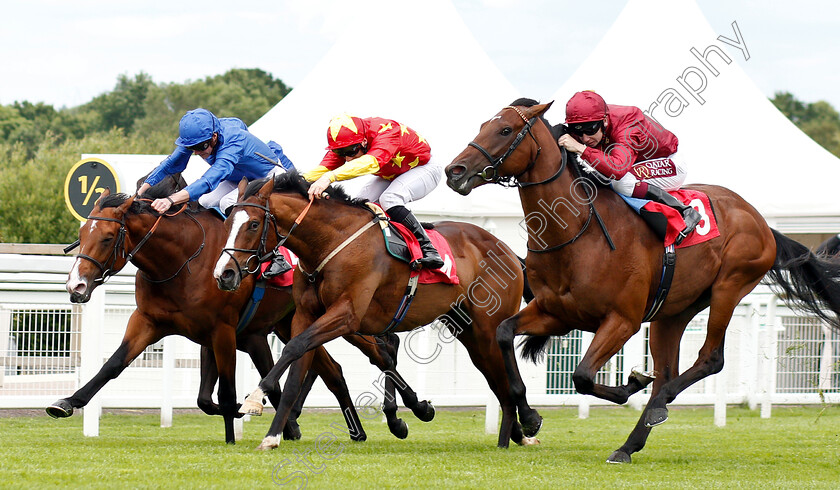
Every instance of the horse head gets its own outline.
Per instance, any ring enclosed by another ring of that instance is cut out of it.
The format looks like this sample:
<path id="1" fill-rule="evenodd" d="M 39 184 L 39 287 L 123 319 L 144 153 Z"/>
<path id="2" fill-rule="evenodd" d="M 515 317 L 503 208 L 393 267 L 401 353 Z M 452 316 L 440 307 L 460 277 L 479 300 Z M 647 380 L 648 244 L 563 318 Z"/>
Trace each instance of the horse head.
<path id="1" fill-rule="evenodd" d="M 123 195 L 112 195 L 107 187 L 96 203 L 89 217 L 79 231 L 80 249 L 67 278 L 66 287 L 72 303 L 83 303 L 88 301 L 94 289 L 112 275 L 124 267 L 127 261 L 127 255 L 125 242 L 126 234 L 125 214 L 134 201 L 134 197 L 127 198 Z M 117 205 L 119 199 L 124 201 Z"/>
<path id="2" fill-rule="evenodd" d="M 236 291 L 246 275 L 258 272 L 261 261 L 267 258 L 271 248 L 267 248 L 267 240 L 275 238 L 268 235 L 269 228 L 273 227 L 276 235 L 276 223 L 268 208 L 268 202 L 275 185 L 273 178 L 260 179 L 250 183 L 244 178 L 240 181 L 238 198 L 233 210 L 225 223 L 228 235 L 227 240 L 214 269 L 214 276 L 220 289 L 227 291 Z"/>
<path id="3" fill-rule="evenodd" d="M 532 127 L 553 103 L 539 104 L 530 99 L 518 99 L 510 105 L 505 107 L 492 118 L 481 125 L 479 133 L 468 146 L 446 167 L 447 185 L 459 194 L 467 195 L 476 187 L 489 183 L 504 183 L 525 173 L 535 160 L 540 148 L 531 132 Z"/>

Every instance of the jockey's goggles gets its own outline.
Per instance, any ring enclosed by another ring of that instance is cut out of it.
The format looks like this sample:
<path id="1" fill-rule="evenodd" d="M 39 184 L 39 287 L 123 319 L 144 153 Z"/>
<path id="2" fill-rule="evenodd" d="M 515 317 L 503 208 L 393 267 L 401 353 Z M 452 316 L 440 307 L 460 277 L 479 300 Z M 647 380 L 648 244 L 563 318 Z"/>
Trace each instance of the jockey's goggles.
<path id="1" fill-rule="evenodd" d="M 212 139 L 212 138 L 205 141 L 189 147 L 187 147 L 188 150 L 196 152 L 200 152 L 204 151 L 210 146 Z"/>
<path id="2" fill-rule="evenodd" d="M 356 154 L 363 149 L 363 144 L 355 144 L 351 146 L 330 150 L 340 157 L 345 157 L 352 156 Z"/>
<path id="3" fill-rule="evenodd" d="M 602 128 L 603 122 L 601 119 L 596 121 L 570 124 L 568 128 L 570 133 L 579 136 L 588 135 L 586 136 L 591 136 L 595 134 Z"/>

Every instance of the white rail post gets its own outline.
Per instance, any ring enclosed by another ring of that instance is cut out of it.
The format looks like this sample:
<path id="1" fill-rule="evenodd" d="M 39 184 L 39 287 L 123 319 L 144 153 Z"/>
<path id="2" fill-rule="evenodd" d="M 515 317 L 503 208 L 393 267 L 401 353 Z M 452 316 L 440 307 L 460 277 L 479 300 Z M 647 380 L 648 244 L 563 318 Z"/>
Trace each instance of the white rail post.
<path id="1" fill-rule="evenodd" d="M 590 409 L 590 400 L 588 395 L 579 395 L 578 414 L 579 419 L 586 419 L 589 417 Z M 581 349 L 579 362 L 583 358 L 589 347 L 594 337 L 594 334 L 589 332 L 581 332 Z"/>
<path id="2" fill-rule="evenodd" d="M 741 362 L 741 383 L 744 390 L 747 403 L 750 410 L 755 410 L 758 406 L 757 390 L 758 366 L 756 360 L 758 356 L 758 337 L 762 317 L 760 313 L 761 304 L 757 298 L 755 301 L 748 305 L 747 314 L 747 321 L 743 322 L 744 329 L 741 335 L 742 340 L 741 345 L 742 350 L 740 354 Z"/>
<path id="3" fill-rule="evenodd" d="M 236 351 L 236 360 L 235 383 L 237 398 L 240 392 L 245 394 L 251 384 L 248 382 L 250 377 L 251 361 L 249 356 L 245 353 L 240 351 Z M 251 420 L 248 415 L 234 419 L 233 423 L 234 433 L 234 437 L 236 441 L 242 440 L 244 436 L 244 422 Z"/>
<path id="4" fill-rule="evenodd" d="M 761 357 L 763 366 L 761 383 L 763 390 L 760 413 L 760 418 L 770 418 L 772 410 L 772 395 L 774 391 L 774 380 L 776 371 L 775 367 L 776 363 L 777 336 L 776 323 L 777 319 L 776 312 L 778 298 L 773 294 L 768 302 L 764 328 L 762 356 Z"/>
<path id="5" fill-rule="evenodd" d="M 644 336 L 646 324 L 642 324 L 640 330 L 635 334 L 625 343 L 624 350 L 624 365 L 623 380 L 628 380 L 633 369 L 638 367 L 640 371 L 645 371 L 644 344 Z M 643 407 L 645 395 L 642 391 L 631 396 L 628 401 L 628 406 L 640 411 Z"/>
<path id="6" fill-rule="evenodd" d="M 726 414 L 727 382 L 727 369 L 725 365 L 721 371 L 714 376 L 715 386 L 714 421 L 716 426 L 723 427 L 726 425 Z"/>
<path id="7" fill-rule="evenodd" d="M 498 432 L 499 424 L 499 417 L 500 405 L 494 393 L 488 388 L 488 392 L 486 405 L 485 422 L 485 434 L 495 434 Z"/>
<path id="8" fill-rule="evenodd" d="M 163 338 L 162 375 L 162 390 L 160 422 L 162 428 L 172 427 L 173 421 L 173 401 L 175 361 L 176 356 L 175 351 L 176 338 L 172 335 Z"/>
<path id="9" fill-rule="evenodd" d="M 92 292 L 91 297 L 82 310 L 81 360 L 80 373 L 82 381 L 93 378 L 102 366 L 101 339 L 104 321 L 105 299 L 105 287 L 99 287 Z M 93 397 L 83 410 L 83 436 L 94 437 L 99 436 L 99 424 L 102 406 L 101 392 Z"/>

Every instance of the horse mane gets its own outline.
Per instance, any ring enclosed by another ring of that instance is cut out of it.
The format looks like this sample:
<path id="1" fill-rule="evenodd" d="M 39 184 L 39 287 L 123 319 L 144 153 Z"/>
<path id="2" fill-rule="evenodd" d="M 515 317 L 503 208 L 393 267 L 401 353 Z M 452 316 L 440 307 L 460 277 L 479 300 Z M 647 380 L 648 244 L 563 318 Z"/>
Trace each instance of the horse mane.
<path id="1" fill-rule="evenodd" d="M 145 199 L 152 199 L 163 198 L 180 189 L 179 180 L 169 176 L 157 184 L 149 188 L 141 197 Z M 131 196 L 125 193 L 118 193 L 105 196 L 100 203 L 100 209 L 118 207 L 125 203 Z M 152 208 L 150 203 L 136 198 L 130 207 L 129 212 L 136 214 L 145 213 L 159 215 L 159 213 Z M 183 181 L 179 173 L 178 178 Z"/>
<path id="2" fill-rule="evenodd" d="M 272 191 L 282 193 L 297 193 L 308 200 L 308 190 L 311 184 L 300 175 L 297 170 L 294 170 L 274 176 L 274 185 Z M 354 198 L 348 195 L 344 188 L 339 185 L 331 185 L 328 189 L 329 199 L 324 202 L 343 204 L 367 210 L 365 203 L 369 200 L 361 198 Z M 267 182 L 269 177 L 251 181 L 246 188 L 241 199 L 243 200 L 257 193 L 260 188 Z"/>
<path id="3" fill-rule="evenodd" d="M 561 136 L 567 132 L 566 126 L 562 123 L 553 126 L 543 115 L 540 115 L 540 119 L 545 123 L 550 130 L 555 140 L 556 141 Z M 540 103 L 534 99 L 526 98 L 518 98 L 509 105 L 514 106 L 518 106 L 531 107 Z"/>

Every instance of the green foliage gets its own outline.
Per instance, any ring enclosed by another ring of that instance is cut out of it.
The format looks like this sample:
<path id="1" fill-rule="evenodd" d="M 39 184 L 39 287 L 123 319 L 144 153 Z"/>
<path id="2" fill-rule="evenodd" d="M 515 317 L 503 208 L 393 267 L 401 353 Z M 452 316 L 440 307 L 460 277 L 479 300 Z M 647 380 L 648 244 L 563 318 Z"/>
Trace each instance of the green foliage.
<path id="1" fill-rule="evenodd" d="M 249 125 L 264 114 L 290 91 L 286 85 L 260 69 L 233 69 L 224 74 L 182 84 L 155 84 L 149 75 L 142 72 L 132 77 L 120 75 L 113 90 L 98 96 L 84 105 L 57 110 L 51 105 L 26 101 L 0 107 L 0 241 L 31 243 L 67 243 L 75 240 L 79 224 L 71 216 L 64 203 L 63 186 L 67 172 L 83 153 L 118 153 L 165 154 L 171 152 L 177 133 L 179 120 L 186 111 L 199 107 L 207 108 L 220 117 L 238 117 Z"/>
<path id="2" fill-rule="evenodd" d="M 806 103 L 796 99 L 790 92 L 777 92 L 771 102 L 798 127 L 816 142 L 835 155 L 840 157 L 840 114 L 828 102 L 822 101 L 811 103 Z"/>

